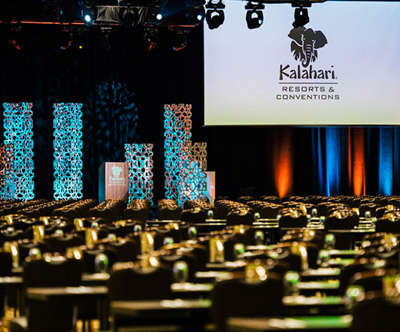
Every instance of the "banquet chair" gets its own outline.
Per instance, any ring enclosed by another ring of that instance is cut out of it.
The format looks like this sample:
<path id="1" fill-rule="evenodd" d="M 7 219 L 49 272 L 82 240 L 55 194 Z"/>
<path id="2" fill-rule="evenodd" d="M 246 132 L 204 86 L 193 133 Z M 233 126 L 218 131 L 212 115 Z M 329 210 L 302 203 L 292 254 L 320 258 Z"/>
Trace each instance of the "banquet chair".
<path id="1" fill-rule="evenodd" d="M 167 299 L 171 298 L 171 285 L 173 281 L 172 272 L 169 268 L 163 267 L 157 267 L 144 269 L 139 267 L 124 268 L 118 269 L 112 272 L 108 284 L 108 295 L 110 301 L 121 301 L 148 300 Z M 144 326 L 148 326 L 147 331 L 151 331 L 150 325 L 155 325 L 155 319 L 125 318 L 127 317 L 114 316 L 113 323 L 113 330 L 118 331 L 121 327 Z M 157 320 L 157 325 L 161 325 L 161 322 Z"/>
<path id="2" fill-rule="evenodd" d="M 282 299 L 284 290 L 282 278 L 271 274 L 268 276 L 267 280 L 256 283 L 249 283 L 241 279 L 233 279 L 221 281 L 216 284 L 212 293 L 212 314 L 214 323 L 216 327 L 216 332 L 227 332 L 226 321 L 229 317 L 247 316 L 260 317 L 282 315 Z"/>
<path id="3" fill-rule="evenodd" d="M 352 325 L 350 331 L 353 332 L 398 332 L 399 330 L 398 319 L 400 315 L 400 307 L 398 303 L 392 303 L 387 299 L 384 298 L 381 293 L 376 293 L 376 296 L 371 297 L 371 296 L 355 305 L 352 312 L 353 316 Z"/>
<path id="4" fill-rule="evenodd" d="M 72 247 L 76 247 L 80 246 L 84 244 L 84 241 L 80 236 L 67 234 L 69 235 L 61 236 L 63 237 L 58 236 L 46 237 L 44 240 L 45 245 L 47 246 L 50 252 L 54 252 L 65 253 L 68 248 Z"/>
<path id="5" fill-rule="evenodd" d="M 343 267 L 340 273 L 339 278 L 339 294 L 344 295 L 348 286 L 350 283 L 353 277 L 356 273 L 363 272 L 367 271 L 371 269 L 371 265 L 369 264 L 369 260 L 365 259 L 361 259 L 352 264 Z"/>
<path id="6" fill-rule="evenodd" d="M 108 245 L 108 249 L 114 253 L 116 261 L 123 262 L 133 261 L 137 259 L 137 255 L 139 254 L 139 246 L 137 242 L 133 239 L 129 239 L 111 243 Z"/>
<path id="7" fill-rule="evenodd" d="M 35 332 L 48 332 L 52 331 L 67 332 L 71 331 L 74 325 L 73 305 L 67 301 L 55 300 L 42 301 L 25 298 L 26 304 L 27 316 L 14 319 L 10 321 L 10 332 L 24 331 Z M 24 289 L 36 287 L 51 287 L 78 286 L 81 280 L 82 266 L 80 261 L 72 259 L 66 259 L 62 256 L 50 258 L 40 259 L 28 258 L 24 266 L 23 275 L 23 283 Z"/>
<path id="8" fill-rule="evenodd" d="M 12 273 L 12 258 L 11 253 L 2 251 L 0 251 L 0 275 L 1 277 L 10 276 Z M 6 289 L 2 288 L 0 290 L 0 311 L 1 317 L 3 317 L 5 312 L 5 303 L 4 299 L 7 293 Z"/>

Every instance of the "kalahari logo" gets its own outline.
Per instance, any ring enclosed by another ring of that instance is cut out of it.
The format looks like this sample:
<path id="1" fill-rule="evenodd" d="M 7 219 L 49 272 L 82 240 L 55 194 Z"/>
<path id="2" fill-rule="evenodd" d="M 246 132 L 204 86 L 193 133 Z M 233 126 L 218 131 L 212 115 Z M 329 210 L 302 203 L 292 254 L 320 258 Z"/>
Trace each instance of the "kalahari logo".
<path id="1" fill-rule="evenodd" d="M 291 46 L 291 51 L 295 59 L 301 63 L 294 68 L 289 65 L 280 65 L 280 73 L 279 78 L 281 81 L 285 79 L 306 79 L 313 80 L 317 79 L 328 80 L 337 80 L 333 64 L 329 69 L 313 68 L 312 64 L 318 59 L 318 49 L 324 47 L 328 42 L 324 34 L 320 31 L 315 31 L 310 28 L 305 28 L 302 26 L 291 30 L 288 36 L 292 39 Z"/>
<path id="2" fill-rule="evenodd" d="M 113 166 L 112 169 L 112 173 L 113 177 L 119 177 L 121 174 L 123 170 L 122 168 L 117 166 Z"/>
<path id="3" fill-rule="evenodd" d="M 291 30 L 288 36 L 293 40 L 291 44 L 291 50 L 295 59 L 301 62 L 303 67 L 308 67 L 310 63 L 315 61 L 318 57 L 318 53 L 317 49 L 324 47 L 328 43 L 326 38 L 324 34 L 320 31 L 314 31 L 310 28 L 307 29 L 302 26 Z"/>

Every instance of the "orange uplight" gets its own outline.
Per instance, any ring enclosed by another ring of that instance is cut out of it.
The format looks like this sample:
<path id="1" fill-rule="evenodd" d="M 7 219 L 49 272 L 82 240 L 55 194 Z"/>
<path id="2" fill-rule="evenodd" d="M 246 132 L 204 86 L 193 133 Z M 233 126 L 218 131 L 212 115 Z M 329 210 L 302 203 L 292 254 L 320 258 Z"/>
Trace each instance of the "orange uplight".
<path id="1" fill-rule="evenodd" d="M 353 191 L 356 196 L 366 195 L 365 194 L 366 187 L 365 172 L 364 146 L 364 130 L 365 129 L 361 128 L 354 129 L 353 154 Z"/>
<path id="2" fill-rule="evenodd" d="M 292 188 L 292 157 L 291 152 L 292 144 L 291 133 L 288 129 L 275 134 L 274 141 L 275 143 L 273 147 L 273 162 L 274 176 L 276 189 L 278 194 L 281 198 L 289 194 Z"/>

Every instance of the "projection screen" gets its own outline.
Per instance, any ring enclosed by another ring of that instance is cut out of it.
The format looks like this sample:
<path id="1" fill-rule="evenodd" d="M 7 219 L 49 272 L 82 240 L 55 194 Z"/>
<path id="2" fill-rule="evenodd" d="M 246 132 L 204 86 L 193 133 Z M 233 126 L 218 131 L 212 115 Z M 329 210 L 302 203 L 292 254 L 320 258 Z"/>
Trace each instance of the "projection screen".
<path id="1" fill-rule="evenodd" d="M 340 2 L 330 1 L 314 5 L 308 10 L 310 21 L 304 28 L 293 29 L 294 9 L 288 4 L 265 5 L 263 25 L 258 29 L 248 30 L 246 22 L 245 2 L 225 0 L 225 23 L 217 29 L 212 30 L 204 23 L 204 39 L 205 125 L 400 125 L 400 2 Z"/>

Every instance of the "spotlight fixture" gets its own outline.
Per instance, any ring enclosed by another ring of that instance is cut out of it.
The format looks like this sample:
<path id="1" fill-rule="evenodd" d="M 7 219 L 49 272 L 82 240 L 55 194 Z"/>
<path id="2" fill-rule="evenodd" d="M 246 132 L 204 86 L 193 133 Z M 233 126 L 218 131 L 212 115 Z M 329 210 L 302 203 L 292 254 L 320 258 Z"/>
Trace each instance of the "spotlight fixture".
<path id="1" fill-rule="evenodd" d="M 77 31 L 70 35 L 73 36 L 73 41 L 72 48 L 76 50 L 82 52 L 86 51 L 87 48 L 89 44 L 89 32 L 84 29 L 77 29 Z"/>
<path id="2" fill-rule="evenodd" d="M 82 19 L 87 26 L 89 26 L 93 24 L 96 18 L 95 19 L 95 14 L 96 6 L 94 1 L 90 0 L 85 0 L 83 6 L 81 13 L 82 15 Z"/>
<path id="3" fill-rule="evenodd" d="M 85 24 L 85 25 L 90 26 L 93 24 L 95 19 L 93 11 L 91 9 L 85 8 L 86 9 L 82 9 L 82 19 Z"/>
<path id="4" fill-rule="evenodd" d="M 9 43 L 10 47 L 18 51 L 22 50 L 23 48 L 22 33 L 21 35 L 22 27 L 18 25 L 16 26 L 11 28 L 8 34 L 9 38 Z"/>
<path id="5" fill-rule="evenodd" d="M 187 38 L 189 34 L 189 30 L 178 30 L 176 33 L 172 47 L 173 51 L 178 52 L 186 48 L 187 46 Z"/>
<path id="6" fill-rule="evenodd" d="M 84 15 L 84 20 L 86 24 L 91 24 L 93 21 L 93 19 L 91 15 L 87 13 L 85 14 Z"/>
<path id="7" fill-rule="evenodd" d="M 21 44 L 16 40 L 18 39 L 10 39 L 9 42 L 10 46 L 16 50 L 20 51 L 22 48 Z"/>
<path id="8" fill-rule="evenodd" d="M 246 19 L 247 25 L 249 29 L 255 29 L 261 27 L 264 21 L 264 16 L 262 10 L 266 7 L 261 3 L 257 3 L 255 4 L 251 1 L 249 1 L 245 7 L 247 11 L 246 15 Z"/>
<path id="9" fill-rule="evenodd" d="M 159 32 L 157 28 L 151 27 L 146 29 L 145 30 L 144 35 L 144 39 L 145 45 L 147 50 L 150 51 L 154 50 L 158 45 L 159 39 Z"/>
<path id="10" fill-rule="evenodd" d="M 223 9 L 225 8 L 225 6 L 222 1 L 223 0 L 219 0 L 216 4 L 213 0 L 209 0 L 209 1 L 206 5 L 207 10 L 206 15 L 206 20 L 208 25 L 210 29 L 215 29 L 219 27 L 224 23 L 225 17 Z"/>
<path id="11" fill-rule="evenodd" d="M 309 21 L 308 11 L 307 8 L 303 8 L 302 7 L 298 8 L 295 8 L 294 18 L 293 27 L 296 28 L 306 25 Z"/>
<path id="12" fill-rule="evenodd" d="M 154 25 L 158 25 L 158 26 L 162 24 L 165 18 L 163 13 L 161 12 L 161 8 L 159 7 L 151 7 L 153 8 L 149 8 L 147 12 L 147 17 L 149 21 L 150 24 Z"/>
<path id="13" fill-rule="evenodd" d="M 196 26 L 200 24 L 201 24 L 205 17 L 205 11 L 203 6 L 199 6 L 201 7 L 194 7 L 189 10 L 185 13 L 185 22 L 187 25 L 191 25 Z"/>
<path id="14" fill-rule="evenodd" d="M 59 48 L 61 51 L 65 51 L 71 48 L 73 44 L 73 36 L 72 32 L 66 31 L 68 30 L 63 30 L 60 35 L 59 38 Z"/>

